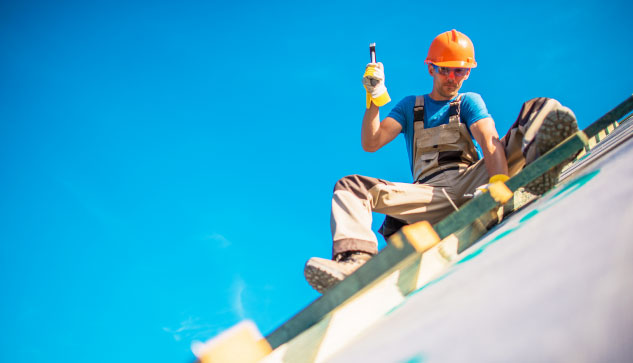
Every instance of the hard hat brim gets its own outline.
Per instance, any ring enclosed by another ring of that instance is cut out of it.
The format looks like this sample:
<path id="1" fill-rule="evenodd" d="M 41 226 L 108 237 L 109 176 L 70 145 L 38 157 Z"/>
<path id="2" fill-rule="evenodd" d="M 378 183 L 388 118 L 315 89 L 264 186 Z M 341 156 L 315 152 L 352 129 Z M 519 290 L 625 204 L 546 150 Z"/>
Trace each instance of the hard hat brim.
<path id="1" fill-rule="evenodd" d="M 478 67 L 476 62 L 454 61 L 448 61 L 438 62 L 426 61 L 425 63 L 429 64 L 433 64 L 440 67 L 467 68 L 474 68 Z"/>

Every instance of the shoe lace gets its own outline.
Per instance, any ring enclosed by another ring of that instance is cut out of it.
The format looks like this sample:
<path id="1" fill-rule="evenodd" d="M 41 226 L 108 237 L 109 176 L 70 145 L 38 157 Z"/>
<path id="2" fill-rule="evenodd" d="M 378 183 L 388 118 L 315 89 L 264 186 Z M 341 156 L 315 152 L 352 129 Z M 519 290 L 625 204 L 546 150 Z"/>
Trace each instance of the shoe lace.
<path id="1" fill-rule="evenodd" d="M 344 252 L 339 254 L 335 256 L 334 260 L 335 262 L 348 263 L 358 263 L 363 261 L 364 262 L 362 259 L 358 259 L 355 257 L 359 257 L 364 255 L 368 255 L 367 253 L 358 251 L 347 251 L 349 252 Z"/>

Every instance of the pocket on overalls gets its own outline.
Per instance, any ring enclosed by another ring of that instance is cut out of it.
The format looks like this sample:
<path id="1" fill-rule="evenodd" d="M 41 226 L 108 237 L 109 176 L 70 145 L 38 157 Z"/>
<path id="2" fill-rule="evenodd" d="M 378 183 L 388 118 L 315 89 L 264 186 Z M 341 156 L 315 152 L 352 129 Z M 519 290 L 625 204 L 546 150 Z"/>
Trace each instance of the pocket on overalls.
<path id="1" fill-rule="evenodd" d="M 416 167 L 417 175 L 418 177 L 426 173 L 431 170 L 435 169 L 440 166 L 438 162 L 439 152 L 437 151 L 428 151 L 421 154 L 419 158 L 416 163 L 417 163 Z"/>

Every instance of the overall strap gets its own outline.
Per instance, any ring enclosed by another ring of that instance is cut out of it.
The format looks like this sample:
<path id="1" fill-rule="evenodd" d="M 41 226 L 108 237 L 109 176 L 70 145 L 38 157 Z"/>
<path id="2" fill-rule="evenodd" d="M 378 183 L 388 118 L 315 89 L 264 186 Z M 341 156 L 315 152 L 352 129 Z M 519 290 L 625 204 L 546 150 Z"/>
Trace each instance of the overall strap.
<path id="1" fill-rule="evenodd" d="M 416 99 L 413 112 L 414 112 L 414 123 L 417 122 L 424 122 L 424 97 L 423 95 L 421 96 L 416 96 Z"/>
<path id="2" fill-rule="evenodd" d="M 450 102 L 449 115 L 449 123 L 459 123 L 460 121 L 460 108 L 462 95 L 460 93 L 456 99 Z"/>

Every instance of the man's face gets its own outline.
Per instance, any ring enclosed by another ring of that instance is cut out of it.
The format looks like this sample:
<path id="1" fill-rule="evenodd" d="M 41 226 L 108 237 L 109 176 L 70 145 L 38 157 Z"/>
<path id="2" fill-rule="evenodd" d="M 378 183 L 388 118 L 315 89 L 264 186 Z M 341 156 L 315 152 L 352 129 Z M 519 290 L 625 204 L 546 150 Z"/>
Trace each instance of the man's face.
<path id="1" fill-rule="evenodd" d="M 450 99 L 456 96 L 464 80 L 468 79 L 470 68 L 459 68 L 439 67 L 429 63 L 429 72 L 432 76 L 434 80 L 433 89 L 435 93 L 444 99 Z"/>

